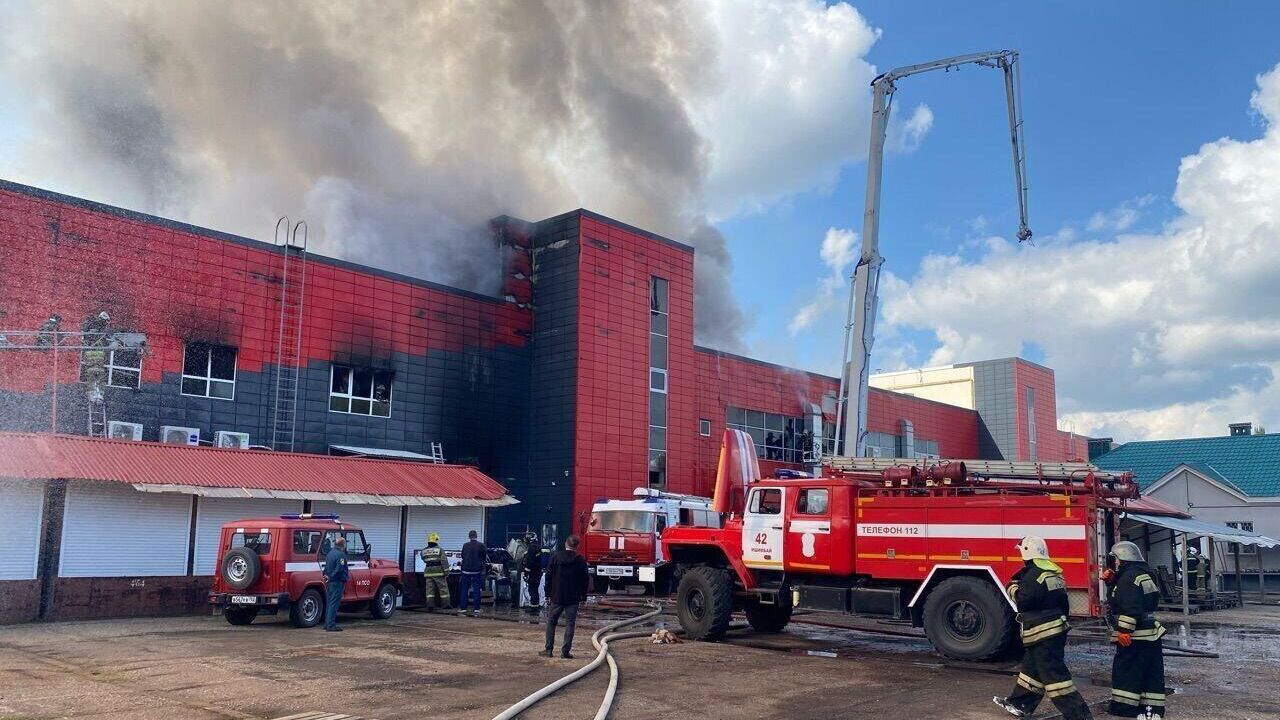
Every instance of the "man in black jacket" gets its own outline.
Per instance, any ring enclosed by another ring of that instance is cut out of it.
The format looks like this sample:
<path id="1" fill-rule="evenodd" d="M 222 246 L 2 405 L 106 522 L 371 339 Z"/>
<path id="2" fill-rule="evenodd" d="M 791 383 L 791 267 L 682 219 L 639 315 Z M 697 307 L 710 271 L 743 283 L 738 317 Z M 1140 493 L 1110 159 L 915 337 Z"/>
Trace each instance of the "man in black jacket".
<path id="1" fill-rule="evenodd" d="M 461 614 L 466 614 L 470 605 L 470 614 L 474 617 L 479 615 L 483 584 L 484 573 L 487 565 L 487 550 L 484 544 L 478 541 L 476 531 L 472 530 L 468 532 L 469 541 L 462 546 L 460 567 L 461 575 Z"/>
<path id="2" fill-rule="evenodd" d="M 1029 536 L 1022 539 L 1017 546 L 1025 565 L 1012 579 L 1007 592 L 1016 604 L 1024 653 L 1014 691 L 1007 698 L 993 697 L 994 702 L 1015 717 L 1029 717 L 1044 696 L 1050 698 L 1065 720 L 1091 720 L 1092 714 L 1076 688 L 1065 662 L 1065 647 L 1068 628 L 1067 619 L 1069 603 L 1061 568 L 1049 559 L 1047 545 L 1042 538 Z"/>
<path id="3" fill-rule="evenodd" d="M 1109 714 L 1121 717 L 1145 717 L 1151 720 L 1161 720 L 1165 714 L 1165 680 L 1161 639 L 1166 629 L 1152 616 L 1159 604 L 1160 592 L 1150 575 L 1140 549 L 1133 542 L 1121 541 L 1113 546 L 1109 559 L 1117 566 L 1114 573 L 1103 574 L 1108 586 L 1108 621 L 1112 628 L 1111 639 L 1117 646 L 1113 662 L 1112 691 Z"/>
<path id="4" fill-rule="evenodd" d="M 326 612 L 324 630 L 329 631 L 341 631 L 336 622 L 336 618 L 349 574 L 345 549 L 345 537 L 341 534 L 337 534 L 330 549 L 326 555 L 323 573 L 326 580 Z"/>
<path id="5" fill-rule="evenodd" d="M 576 550 L 580 541 L 577 535 L 570 535 L 565 542 L 565 549 L 552 555 L 545 572 L 546 598 L 549 606 L 544 651 L 540 654 L 546 657 L 553 657 L 556 628 L 561 615 L 565 615 L 566 625 L 560 657 L 572 659 L 570 651 L 575 631 L 578 605 L 586 599 L 589 576 L 587 561 Z"/>

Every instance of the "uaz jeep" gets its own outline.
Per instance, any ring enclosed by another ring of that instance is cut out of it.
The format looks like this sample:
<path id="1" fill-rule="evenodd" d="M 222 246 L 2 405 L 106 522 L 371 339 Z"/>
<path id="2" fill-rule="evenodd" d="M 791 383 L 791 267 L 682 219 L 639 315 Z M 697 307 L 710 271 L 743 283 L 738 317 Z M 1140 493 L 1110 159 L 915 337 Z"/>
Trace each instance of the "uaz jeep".
<path id="1" fill-rule="evenodd" d="M 272 518 L 258 518 L 239 520 L 224 524 L 221 530 L 216 573 L 208 600 L 232 625 L 248 625 L 260 613 L 275 615 L 286 608 L 295 627 L 314 627 L 324 617 L 326 584 L 323 574 L 324 559 L 337 536 L 345 536 L 349 575 L 342 599 L 342 610 L 367 609 L 374 618 L 385 619 L 394 613 L 401 588 L 401 572 L 396 563 L 385 559 L 370 559 L 371 550 L 360 527 L 340 522 L 337 515 L 290 514 Z"/>

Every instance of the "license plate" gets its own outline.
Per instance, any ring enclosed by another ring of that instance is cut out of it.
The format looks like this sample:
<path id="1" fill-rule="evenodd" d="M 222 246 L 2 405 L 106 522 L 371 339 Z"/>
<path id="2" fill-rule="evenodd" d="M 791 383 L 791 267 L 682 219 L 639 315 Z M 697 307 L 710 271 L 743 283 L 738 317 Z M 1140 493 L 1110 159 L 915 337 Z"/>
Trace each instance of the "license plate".
<path id="1" fill-rule="evenodd" d="M 597 566 L 597 575 L 602 575 L 608 577 L 630 577 L 632 574 L 632 568 L 628 566 Z"/>
<path id="2" fill-rule="evenodd" d="M 231 604 L 248 605 L 254 605 L 258 604 L 258 599 L 256 596 L 232 595 L 230 599 Z"/>

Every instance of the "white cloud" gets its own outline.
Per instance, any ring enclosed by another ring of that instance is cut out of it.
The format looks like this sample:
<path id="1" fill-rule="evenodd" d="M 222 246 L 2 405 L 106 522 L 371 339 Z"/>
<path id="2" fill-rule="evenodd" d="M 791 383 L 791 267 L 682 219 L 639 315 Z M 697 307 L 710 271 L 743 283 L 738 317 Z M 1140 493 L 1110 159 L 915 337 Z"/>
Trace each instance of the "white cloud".
<path id="1" fill-rule="evenodd" d="M 789 332 L 793 335 L 809 327 L 822 315 L 835 308 L 838 291 L 848 286 L 846 278 L 850 267 L 858 258 L 858 235 L 851 230 L 832 227 L 826 231 L 820 250 L 820 257 L 831 272 L 819 281 L 818 290 L 814 297 L 797 312 L 788 325 Z"/>
<path id="2" fill-rule="evenodd" d="M 888 328 L 932 330 L 939 342 L 928 361 L 932 364 L 1013 355 L 1028 341 L 1044 349 L 1046 363 L 1057 371 L 1060 407 L 1080 432 L 1116 435 L 1120 439 L 1223 433 L 1227 422 L 1247 419 L 1280 426 L 1280 322 L 1275 319 L 1280 300 L 1280 65 L 1260 77 L 1250 105 L 1263 117 L 1264 134 L 1254 140 L 1219 139 L 1181 160 L 1173 202 L 1182 213 L 1157 233 L 1122 234 L 1108 241 L 1061 239 L 1032 248 L 1001 240 L 988 241 L 983 254 L 971 260 L 958 254 L 926 256 L 913 278 L 904 279 L 886 272 L 882 281 L 883 315 Z M 1144 195 L 1098 215 L 1089 227 L 1094 233 L 1132 231 L 1138 212 L 1152 201 Z"/>
<path id="3" fill-rule="evenodd" d="M 694 99 L 690 114 L 698 131 L 709 140 L 708 211 L 714 219 L 758 210 L 800 191 L 832 186 L 841 167 L 865 156 L 870 108 L 869 84 L 877 72 L 864 58 L 881 34 L 847 3 L 828 5 L 818 0 L 712 0 L 708 12 L 717 38 L 719 91 L 702 99 Z"/>
<path id="4" fill-rule="evenodd" d="M 1121 232 L 1128 230 L 1141 218 L 1142 209 L 1153 203 L 1156 197 L 1150 193 L 1142 196 L 1126 201 L 1109 211 L 1095 213 L 1088 222 L 1086 228 L 1090 233 L 1096 233 L 1112 231 Z"/>
<path id="5" fill-rule="evenodd" d="M 933 126 L 934 116 L 932 110 L 927 104 L 921 103 L 916 106 L 910 116 L 903 123 L 891 125 L 886 143 L 888 148 L 901 152 L 913 152 L 921 146 L 925 137 Z"/>

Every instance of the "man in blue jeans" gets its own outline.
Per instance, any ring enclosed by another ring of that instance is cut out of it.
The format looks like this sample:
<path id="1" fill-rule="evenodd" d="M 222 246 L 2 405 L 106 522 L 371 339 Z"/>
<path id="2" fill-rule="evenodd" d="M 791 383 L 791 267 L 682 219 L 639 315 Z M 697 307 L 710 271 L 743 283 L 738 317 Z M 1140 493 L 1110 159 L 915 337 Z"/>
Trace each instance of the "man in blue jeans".
<path id="1" fill-rule="evenodd" d="M 342 631 L 336 624 L 336 619 L 340 604 L 349 575 L 345 550 L 345 537 L 338 534 L 333 545 L 326 556 L 325 565 L 323 574 L 327 581 L 326 590 L 326 609 L 324 630 L 329 631 Z"/>
<path id="2" fill-rule="evenodd" d="M 479 615 L 484 573 L 487 562 L 487 553 L 485 545 L 477 540 L 477 532 L 473 530 L 468 533 L 469 541 L 462 547 L 460 568 L 461 572 L 461 601 L 460 610 L 461 614 L 468 614 L 468 604 L 470 607 L 469 614 L 474 617 Z"/>
<path id="3" fill-rule="evenodd" d="M 545 573 L 546 589 L 545 597 L 548 603 L 548 615 L 545 634 L 545 650 L 540 654 L 546 657 L 553 657 L 555 634 L 559 619 L 563 616 L 566 623 L 561 651 L 561 658 L 572 659 L 571 648 L 575 632 L 577 611 L 580 603 L 586 600 L 589 577 L 587 561 L 576 551 L 581 539 L 576 535 L 570 535 L 565 542 L 565 549 L 552 556 Z"/>

